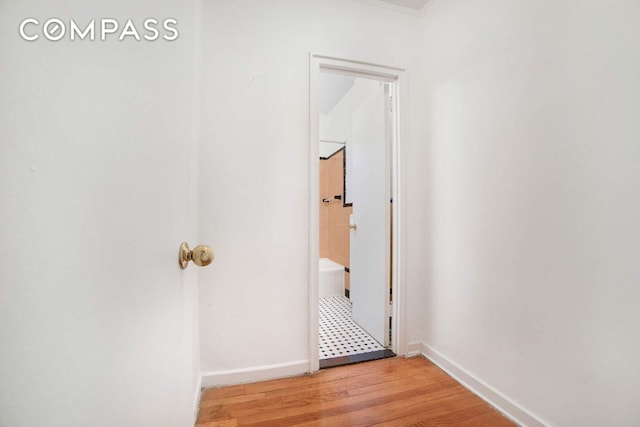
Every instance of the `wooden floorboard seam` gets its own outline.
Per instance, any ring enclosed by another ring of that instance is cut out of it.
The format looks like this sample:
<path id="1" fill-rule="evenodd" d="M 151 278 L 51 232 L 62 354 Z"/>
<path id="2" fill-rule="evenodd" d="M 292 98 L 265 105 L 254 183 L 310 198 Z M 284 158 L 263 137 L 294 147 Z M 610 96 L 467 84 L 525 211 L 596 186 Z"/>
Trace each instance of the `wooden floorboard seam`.
<path id="1" fill-rule="evenodd" d="M 329 425 L 354 427 L 379 425 L 390 426 L 435 426 L 513 426 L 513 423 L 477 396 L 465 388 L 425 358 L 417 357 L 408 359 L 395 357 L 356 365 L 334 368 L 313 374 L 256 383 L 203 390 L 196 426 L 201 427 L 261 426 L 300 426 Z"/>

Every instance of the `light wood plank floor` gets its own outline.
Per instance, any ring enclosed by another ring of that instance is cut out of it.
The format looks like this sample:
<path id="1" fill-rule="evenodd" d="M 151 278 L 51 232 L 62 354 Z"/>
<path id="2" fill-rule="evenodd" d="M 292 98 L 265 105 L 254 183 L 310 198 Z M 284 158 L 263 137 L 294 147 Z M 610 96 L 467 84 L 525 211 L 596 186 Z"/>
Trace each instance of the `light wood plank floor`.
<path id="1" fill-rule="evenodd" d="M 440 426 L 511 426 L 515 425 L 479 398 L 467 390 L 429 361 L 421 357 L 409 358 L 393 358 L 324 370 L 311 375 L 205 390 L 202 395 L 196 427 L 269 426 Z"/>

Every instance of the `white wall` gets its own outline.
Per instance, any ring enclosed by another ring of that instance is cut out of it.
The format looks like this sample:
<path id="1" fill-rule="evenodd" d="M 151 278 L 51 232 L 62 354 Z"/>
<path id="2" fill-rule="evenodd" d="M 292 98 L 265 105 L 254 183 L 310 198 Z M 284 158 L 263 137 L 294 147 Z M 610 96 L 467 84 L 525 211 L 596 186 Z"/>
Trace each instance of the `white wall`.
<path id="1" fill-rule="evenodd" d="M 411 73 L 415 68 L 414 46 L 407 41 L 415 40 L 418 21 L 416 17 L 356 2 L 340 0 L 283 0 L 270 2 L 226 0 L 205 3 L 203 13 L 203 88 L 200 215 L 199 231 L 202 239 L 217 249 L 216 267 L 200 272 L 202 355 L 205 383 L 212 384 L 238 369 L 254 370 L 283 363 L 297 372 L 306 370 L 308 355 L 308 176 L 309 52 L 408 68 L 411 85 Z M 413 187 L 407 189 L 408 221 L 414 221 L 416 233 L 420 234 L 422 212 L 414 208 Z M 420 274 L 421 259 L 410 258 L 406 261 L 411 286 Z M 409 312 L 410 338 L 419 339 L 419 312 Z M 414 173 L 414 164 L 408 164 L 406 174 Z M 407 253 L 419 253 L 409 248 Z M 407 300 L 416 298 L 415 292 Z"/>
<path id="2" fill-rule="evenodd" d="M 340 74 L 323 72 L 320 77 L 319 80 L 318 108 L 321 115 L 328 114 L 353 86 L 355 82 L 355 77 Z"/>
<path id="3" fill-rule="evenodd" d="M 320 115 L 319 130 L 321 140 L 350 141 L 352 137 L 352 115 L 355 110 L 372 95 L 372 92 L 379 88 L 380 83 L 374 80 L 360 78 L 356 78 L 351 88 L 334 106 L 329 113 Z M 329 86 L 323 83 L 318 90 L 322 90 Z M 320 72 L 320 79 L 322 80 L 324 75 L 332 75 L 326 73 Z"/>
<path id="4" fill-rule="evenodd" d="M 182 239 L 195 243 L 197 191 L 190 172 L 195 155 L 194 110 L 196 3 L 179 1 L 73 2 L 20 1 L 0 2 L 0 334 L 0 426 L 185 426 L 193 423 L 194 399 L 199 380 L 196 271 L 193 267 L 183 273 L 177 266 L 177 249 Z M 104 17 L 141 20 L 147 17 L 176 17 L 181 36 L 174 42 L 117 42 L 24 41 L 18 37 L 18 23 L 30 16 L 43 20 L 52 17 L 86 22 Z"/>
<path id="5" fill-rule="evenodd" d="M 430 273 L 424 282 L 423 324 L 426 347 L 499 392 L 548 424 L 565 426 L 636 425 L 640 416 L 639 332 L 640 266 L 638 262 L 640 203 L 640 123 L 638 119 L 640 91 L 640 2 L 628 0 L 605 0 L 541 2 L 492 0 L 478 1 L 439 1 L 432 4 L 422 19 L 423 37 L 424 117 L 428 127 L 424 137 L 430 147 L 426 172 L 429 200 L 429 248 L 424 258 Z"/>
<path id="6" fill-rule="evenodd" d="M 384 83 L 375 80 L 362 78 L 356 78 L 352 87 L 336 104 L 328 114 L 320 114 L 319 129 L 320 140 L 341 141 L 346 141 L 345 149 L 346 153 L 346 185 L 347 199 L 344 200 L 345 203 L 352 203 L 353 187 L 354 166 L 352 148 L 353 136 L 352 131 L 354 124 L 353 113 L 360 108 L 364 103 L 385 90 L 380 86 Z M 319 86 L 320 92 L 331 85 L 325 83 Z M 325 75 L 331 74 L 321 72 L 320 77 L 321 81 Z"/>

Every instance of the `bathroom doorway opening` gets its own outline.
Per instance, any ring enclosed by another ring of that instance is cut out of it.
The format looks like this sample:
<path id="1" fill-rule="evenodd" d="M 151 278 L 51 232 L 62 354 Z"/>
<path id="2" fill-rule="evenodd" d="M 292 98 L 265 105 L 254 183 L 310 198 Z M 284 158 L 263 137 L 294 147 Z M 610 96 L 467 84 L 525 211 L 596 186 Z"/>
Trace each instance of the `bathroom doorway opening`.
<path id="1" fill-rule="evenodd" d="M 399 213 L 399 92 L 402 70 L 362 63 L 311 55 L 310 126 L 310 180 L 312 199 L 310 203 L 310 370 L 378 359 L 402 354 L 400 329 L 401 305 L 398 296 L 400 292 Z"/>

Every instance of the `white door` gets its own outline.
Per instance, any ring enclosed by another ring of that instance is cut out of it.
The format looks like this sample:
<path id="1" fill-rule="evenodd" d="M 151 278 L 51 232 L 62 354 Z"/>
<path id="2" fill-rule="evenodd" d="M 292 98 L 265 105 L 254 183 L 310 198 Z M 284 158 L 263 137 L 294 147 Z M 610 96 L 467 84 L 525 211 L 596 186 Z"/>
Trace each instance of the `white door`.
<path id="1" fill-rule="evenodd" d="M 44 3 L 36 7 L 17 2 L 2 2 L 0 17 L 0 47 L 2 62 L 13 67 L 0 67 L 0 298 L 0 426 L 193 426 L 194 406 L 199 389 L 197 267 L 181 270 L 178 265 L 178 248 L 183 239 L 196 246 L 195 236 L 197 196 L 193 164 L 196 150 L 194 130 L 195 63 L 193 58 L 195 6 L 175 0 L 164 2 L 161 7 L 149 0 L 135 3 L 151 16 L 162 15 L 169 8 L 183 30 L 176 41 L 148 43 L 146 47 L 111 39 L 99 44 L 84 41 L 79 55 L 79 42 L 48 43 L 42 39 L 31 45 L 5 31 L 36 10 L 45 13 Z M 96 16 L 96 6 L 77 3 L 73 13 L 80 17 Z"/>
<path id="2" fill-rule="evenodd" d="M 389 346 L 389 320 L 385 313 L 389 302 L 389 270 L 390 266 L 389 239 L 390 224 L 389 211 L 390 190 L 389 151 L 386 134 L 385 93 L 384 86 L 381 82 L 371 81 L 374 86 L 374 93 L 354 111 L 350 152 L 352 163 L 352 193 L 348 196 L 353 205 L 353 214 L 350 222 L 357 227 L 351 230 L 350 251 L 350 295 L 353 305 L 353 319 L 381 344 Z"/>

